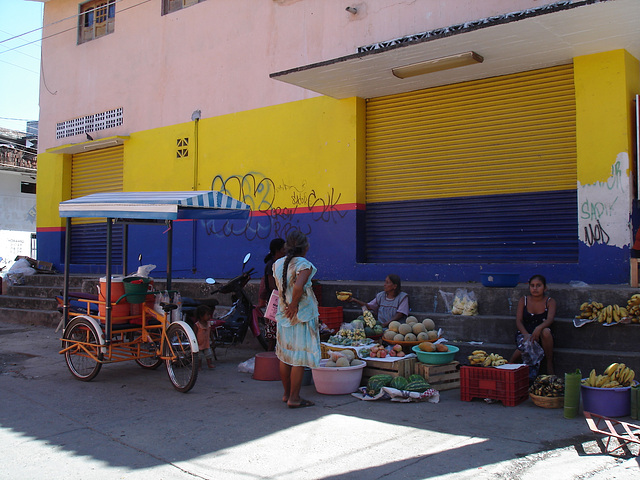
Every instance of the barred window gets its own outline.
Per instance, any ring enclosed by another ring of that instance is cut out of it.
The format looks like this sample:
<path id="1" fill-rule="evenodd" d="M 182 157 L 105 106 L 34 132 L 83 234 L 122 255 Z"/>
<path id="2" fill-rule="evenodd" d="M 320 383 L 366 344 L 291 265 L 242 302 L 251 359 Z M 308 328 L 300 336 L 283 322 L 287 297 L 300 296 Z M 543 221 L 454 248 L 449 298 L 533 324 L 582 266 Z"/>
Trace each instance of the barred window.
<path id="1" fill-rule="evenodd" d="M 94 0 L 80 5 L 79 25 L 78 34 L 78 43 L 80 44 L 106 35 L 114 32 L 115 24 L 115 6 L 116 0 Z"/>
<path id="2" fill-rule="evenodd" d="M 177 11 L 195 4 L 203 2 L 205 0 L 162 0 L 162 15 L 168 14 Z"/>

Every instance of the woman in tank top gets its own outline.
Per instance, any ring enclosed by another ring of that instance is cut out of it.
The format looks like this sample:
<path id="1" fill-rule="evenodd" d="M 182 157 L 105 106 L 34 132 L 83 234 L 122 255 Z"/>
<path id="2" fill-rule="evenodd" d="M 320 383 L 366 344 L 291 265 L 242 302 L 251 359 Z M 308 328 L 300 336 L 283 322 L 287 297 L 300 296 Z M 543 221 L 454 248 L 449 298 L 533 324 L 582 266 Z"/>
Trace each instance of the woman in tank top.
<path id="1" fill-rule="evenodd" d="M 522 335 L 525 341 L 536 341 L 542 346 L 546 360 L 546 374 L 553 374 L 553 339 L 550 327 L 553 323 L 556 311 L 556 301 L 546 295 L 546 278 L 541 275 L 533 275 L 529 281 L 529 289 L 530 295 L 526 295 L 519 300 L 516 319 L 516 345 L 518 335 Z M 522 352 L 516 349 L 511 358 L 510 363 L 520 363 L 522 356 Z"/>

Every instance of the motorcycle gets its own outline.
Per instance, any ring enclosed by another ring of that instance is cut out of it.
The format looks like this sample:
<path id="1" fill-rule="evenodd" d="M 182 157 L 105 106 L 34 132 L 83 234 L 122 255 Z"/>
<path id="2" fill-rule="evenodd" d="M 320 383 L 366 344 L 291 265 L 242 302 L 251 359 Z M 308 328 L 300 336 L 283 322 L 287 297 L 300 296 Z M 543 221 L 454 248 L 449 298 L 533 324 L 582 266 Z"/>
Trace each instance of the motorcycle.
<path id="1" fill-rule="evenodd" d="M 230 310 L 222 316 L 212 318 L 211 323 L 212 347 L 215 353 L 215 346 L 230 346 L 242 343 L 250 329 L 264 350 L 269 348 L 264 334 L 266 321 L 260 308 L 253 304 L 244 290 L 244 288 L 251 279 L 251 275 L 255 273 L 255 269 L 244 270 L 251 257 L 250 252 L 243 258 L 242 273 L 221 286 L 213 288 L 206 287 L 210 296 L 220 293 L 232 295 L 232 305 Z M 199 304 L 205 304 L 214 309 L 219 303 L 217 299 L 208 297 L 199 299 L 183 299 L 182 307 L 189 323 L 195 323 L 195 310 Z M 208 278 L 204 281 L 209 285 L 215 285 L 216 281 L 212 278 Z"/>

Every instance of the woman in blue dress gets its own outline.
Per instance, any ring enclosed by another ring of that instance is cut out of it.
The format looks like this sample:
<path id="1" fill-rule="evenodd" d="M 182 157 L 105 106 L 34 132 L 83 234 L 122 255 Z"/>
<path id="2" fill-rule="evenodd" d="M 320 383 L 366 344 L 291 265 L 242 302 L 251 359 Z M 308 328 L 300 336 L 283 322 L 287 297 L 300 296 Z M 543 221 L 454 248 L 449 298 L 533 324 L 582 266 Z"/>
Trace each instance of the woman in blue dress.
<path id="1" fill-rule="evenodd" d="M 295 229 L 288 235 L 286 243 L 286 256 L 274 262 L 273 271 L 280 297 L 276 316 L 277 330 L 276 354 L 280 362 L 280 373 L 284 389 L 283 401 L 291 408 L 313 406 L 313 402 L 301 398 L 300 393 L 305 367 L 313 368 L 319 366 L 321 354 L 320 345 L 318 304 L 310 283 L 317 270 L 315 266 L 305 258 L 309 248 L 307 237 Z"/>

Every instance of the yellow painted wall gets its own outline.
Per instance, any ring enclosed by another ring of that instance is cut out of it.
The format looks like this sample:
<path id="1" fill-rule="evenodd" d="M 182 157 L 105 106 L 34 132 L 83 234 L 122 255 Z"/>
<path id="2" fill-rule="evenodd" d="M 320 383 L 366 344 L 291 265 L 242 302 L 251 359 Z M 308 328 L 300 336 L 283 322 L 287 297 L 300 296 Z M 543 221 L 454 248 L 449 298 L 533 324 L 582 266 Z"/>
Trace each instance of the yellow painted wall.
<path id="1" fill-rule="evenodd" d="M 223 179 L 231 195 L 240 199 L 240 179 L 244 180 L 244 199 L 256 209 L 289 208 L 311 205 L 364 203 L 364 167 L 365 163 L 364 136 L 364 99 L 335 100 L 324 96 L 255 110 L 211 118 L 145 131 L 131 133 L 125 142 L 123 168 L 123 190 L 128 191 L 192 190 L 221 189 Z M 38 227 L 62 226 L 57 209 L 59 202 L 70 198 L 70 155 L 44 153 L 39 156 L 38 213 Z M 266 184 L 270 191 L 266 202 L 262 191 Z M 187 156 L 179 157 L 177 152 L 186 148 Z M 186 139 L 188 145 L 178 145 Z M 197 181 L 194 172 L 197 167 Z"/>
<path id="2" fill-rule="evenodd" d="M 37 209 L 37 213 L 36 222 L 37 228 L 47 228 L 60 227 L 65 224 L 65 220 L 60 218 L 58 208 L 60 202 L 70 198 L 71 186 L 71 156 L 63 154 L 41 153 L 37 156 L 38 161 L 37 172 L 37 191 L 36 195 Z"/>
<path id="3" fill-rule="evenodd" d="M 364 181 L 360 177 L 364 174 L 363 117 L 364 101 L 354 98 L 338 101 L 324 96 L 240 113 L 205 119 L 200 122 L 198 189 L 220 189 L 222 180 L 232 179 L 225 183 L 231 195 L 239 198 L 241 179 L 245 179 L 244 196 L 254 194 L 262 203 L 263 199 L 256 190 L 269 184 L 278 200 L 271 205 L 282 209 L 305 205 L 305 198 L 323 197 L 333 191 L 333 199 L 342 204 L 355 203 L 364 199 L 363 193 L 356 195 L 356 184 Z M 254 207 L 268 208 L 268 203 Z M 253 174 L 253 178 L 244 178 L 248 174 Z"/>
<path id="4" fill-rule="evenodd" d="M 606 181 L 611 173 L 611 166 L 619 153 L 626 152 L 630 154 L 633 136 L 631 132 L 632 122 L 632 94 L 638 91 L 639 61 L 623 49 L 607 52 L 574 58 L 574 77 L 576 93 L 578 180 L 581 184 L 590 184 L 599 181 Z"/>
<path id="5" fill-rule="evenodd" d="M 186 191 L 193 190 L 194 132 L 194 122 L 180 124 L 131 134 L 129 140 L 125 142 L 123 169 L 123 190 L 128 191 Z M 187 149 L 188 155 L 184 157 L 178 158 L 178 150 Z M 187 146 L 179 146 L 178 142 L 186 138 L 189 142 Z"/>

